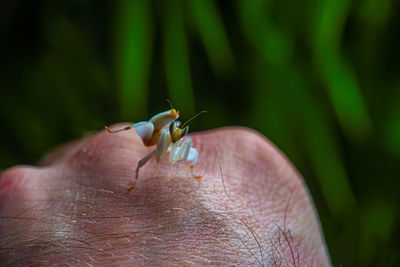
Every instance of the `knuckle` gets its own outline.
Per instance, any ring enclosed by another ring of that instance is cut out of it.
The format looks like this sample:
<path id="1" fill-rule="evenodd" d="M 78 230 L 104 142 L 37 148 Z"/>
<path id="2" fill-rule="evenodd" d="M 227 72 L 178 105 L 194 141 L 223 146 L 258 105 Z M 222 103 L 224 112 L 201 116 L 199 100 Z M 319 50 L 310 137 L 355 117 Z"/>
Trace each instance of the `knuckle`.
<path id="1" fill-rule="evenodd" d="M 0 213 L 4 214 L 11 206 L 18 203 L 17 199 L 25 197 L 30 194 L 32 188 L 39 186 L 39 183 L 34 183 L 34 179 L 30 179 L 33 175 L 36 168 L 31 166 L 19 165 L 10 168 L 1 173 L 0 180 Z"/>
<path id="2" fill-rule="evenodd" d="M 218 164 L 220 164 L 223 170 L 223 174 L 232 191 L 244 198 L 250 199 L 256 203 L 262 203 L 261 199 L 267 203 L 285 203 L 284 201 L 276 202 L 277 199 L 285 200 L 291 193 L 295 187 L 303 192 L 300 194 L 304 195 L 304 184 L 301 177 L 292 165 L 280 151 L 266 138 L 256 131 L 246 128 L 240 127 L 217 129 L 209 133 L 201 134 L 200 140 L 197 139 L 201 146 L 201 159 L 208 162 L 203 164 L 211 166 L 210 171 L 219 183 L 221 176 Z M 220 158 L 220 163 L 218 162 L 217 156 Z M 205 155 L 216 155 L 212 157 Z M 280 205 L 277 209 L 283 208 Z"/>
<path id="3" fill-rule="evenodd" d="M 282 152 L 264 136 L 256 131 L 245 127 L 231 127 L 220 129 L 212 133 L 212 137 L 203 139 L 212 140 L 214 144 L 207 146 L 211 148 L 216 147 L 219 152 L 225 158 L 232 160 L 239 166 L 248 169 L 255 169 L 260 170 L 260 168 L 266 171 L 278 171 L 283 166 L 291 165 Z"/>
<path id="4" fill-rule="evenodd" d="M 23 165 L 18 165 L 5 170 L 5 171 L 1 173 L 0 180 L 0 188 L 3 189 L 3 187 L 8 187 L 16 185 L 20 183 L 24 180 L 27 179 L 31 172 L 32 168 L 32 167 L 27 166 Z"/>

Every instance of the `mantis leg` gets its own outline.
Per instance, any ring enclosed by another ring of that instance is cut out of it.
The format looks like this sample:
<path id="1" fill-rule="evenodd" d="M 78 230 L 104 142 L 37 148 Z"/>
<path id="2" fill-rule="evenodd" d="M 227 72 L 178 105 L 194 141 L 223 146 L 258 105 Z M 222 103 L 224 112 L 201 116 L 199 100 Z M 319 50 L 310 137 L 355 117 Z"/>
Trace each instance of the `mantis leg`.
<path id="1" fill-rule="evenodd" d="M 170 155 L 170 162 L 173 164 L 177 162 L 178 162 L 178 164 L 185 161 L 191 161 L 192 163 L 190 167 L 190 168 L 193 178 L 198 179 L 202 178 L 200 177 L 202 176 L 195 175 L 193 172 L 194 164 L 196 164 L 198 159 L 198 153 L 197 149 L 193 148 L 191 148 L 191 138 L 187 138 L 184 142 L 176 142 L 178 143 L 172 145 Z"/>
<path id="2" fill-rule="evenodd" d="M 155 154 L 156 150 L 153 150 L 153 151 L 141 159 L 139 161 L 136 170 L 135 175 L 135 179 L 133 185 L 133 186 L 128 189 L 129 192 L 133 189 L 136 183 L 139 176 L 139 172 L 140 168 L 144 166 L 151 157 Z"/>
<path id="3" fill-rule="evenodd" d="M 130 130 L 131 128 L 131 126 L 128 126 L 124 128 L 117 130 L 110 130 L 108 126 L 105 126 L 105 130 L 106 129 L 108 133 L 113 133 L 111 134 L 118 133 L 123 131 Z"/>
<path id="4" fill-rule="evenodd" d="M 171 147 L 169 160 L 171 164 L 173 164 L 180 160 L 182 157 L 184 147 L 182 146 L 185 144 L 186 140 L 184 142 L 182 138 L 175 143 L 172 144 Z M 185 146 L 186 148 L 186 145 Z"/>
<path id="5" fill-rule="evenodd" d="M 192 161 L 192 165 L 195 165 L 197 163 L 198 157 L 198 153 L 197 149 L 193 148 L 190 148 L 190 149 L 187 159 L 188 161 Z"/>
<path id="6" fill-rule="evenodd" d="M 156 155 L 157 163 L 160 161 L 165 154 L 169 147 L 171 143 L 171 137 L 169 132 L 168 129 L 163 129 L 159 138 L 157 145 L 156 151 Z"/>
<path id="7" fill-rule="evenodd" d="M 197 161 L 197 150 L 193 148 L 191 148 L 191 138 L 187 138 L 186 140 L 182 142 L 182 141 L 176 143 L 172 145 L 170 155 L 170 162 L 173 164 L 179 161 L 179 162 L 183 162 L 189 160 L 194 161 L 194 165 Z"/>
<path id="8" fill-rule="evenodd" d="M 198 157 L 198 153 L 197 149 L 193 148 L 190 148 L 189 154 L 187 158 L 188 161 L 192 161 L 192 163 L 190 167 L 193 178 L 198 179 L 202 178 L 200 177 L 202 176 L 195 175 L 193 172 L 194 165 L 197 163 Z"/>
<path id="9" fill-rule="evenodd" d="M 183 143 L 181 146 L 181 152 L 179 154 L 179 161 L 186 161 L 188 157 L 190 151 L 191 145 L 191 138 L 187 138 Z"/>
<path id="10" fill-rule="evenodd" d="M 121 129 L 115 130 L 110 130 L 108 126 L 105 126 L 105 129 L 110 133 L 118 133 L 120 132 L 129 130 L 133 128 L 137 128 L 136 129 L 137 134 L 141 137 L 142 140 L 148 140 L 152 137 L 154 129 L 154 125 L 150 122 L 144 122 L 146 121 L 142 122 L 135 123 L 129 126 L 127 126 Z"/>

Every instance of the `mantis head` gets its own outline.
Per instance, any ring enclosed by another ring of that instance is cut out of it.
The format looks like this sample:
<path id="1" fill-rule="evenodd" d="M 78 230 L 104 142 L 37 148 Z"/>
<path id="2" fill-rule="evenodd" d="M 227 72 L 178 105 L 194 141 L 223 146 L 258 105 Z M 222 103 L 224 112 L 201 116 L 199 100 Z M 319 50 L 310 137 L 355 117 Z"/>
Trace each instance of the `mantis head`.
<path id="1" fill-rule="evenodd" d="M 205 113 L 208 111 L 202 111 L 200 112 L 191 118 L 187 121 L 180 127 L 180 122 L 176 120 L 176 119 L 171 122 L 169 126 L 169 130 L 171 138 L 171 141 L 174 143 L 181 139 L 182 138 L 188 133 L 189 127 L 187 126 L 185 127 L 189 122 L 198 116 L 203 113 Z M 179 111 L 178 114 L 179 116 Z"/>
<path id="2" fill-rule="evenodd" d="M 175 120 L 171 122 L 169 126 L 169 130 L 172 142 L 175 143 L 182 138 L 188 133 L 189 127 L 189 126 L 184 127 L 183 129 L 179 128 L 179 122 L 178 122 Z"/>

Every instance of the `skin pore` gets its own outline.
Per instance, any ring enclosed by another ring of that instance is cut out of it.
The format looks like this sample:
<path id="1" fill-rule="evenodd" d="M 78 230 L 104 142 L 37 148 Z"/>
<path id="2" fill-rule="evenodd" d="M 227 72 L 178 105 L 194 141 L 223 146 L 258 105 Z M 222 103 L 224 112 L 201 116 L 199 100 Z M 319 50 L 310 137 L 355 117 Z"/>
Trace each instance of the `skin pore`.
<path id="1" fill-rule="evenodd" d="M 142 169 L 134 190 L 128 193 L 127 189 L 131 186 L 137 161 L 155 148 L 145 146 L 133 130 L 112 136 L 104 130 L 90 137 L 65 145 L 44 158 L 40 167 L 26 166 L 17 166 L 4 171 L 0 178 L 0 265 L 27 266 L 189 266 L 330 266 L 329 258 L 312 202 L 302 178 L 282 154 L 262 136 L 246 128 L 223 128 L 192 135 L 192 146 L 199 150 L 199 160 L 192 171 L 202 179 L 193 179 L 189 164 L 171 165 L 166 156 L 158 165 L 153 158 Z"/>

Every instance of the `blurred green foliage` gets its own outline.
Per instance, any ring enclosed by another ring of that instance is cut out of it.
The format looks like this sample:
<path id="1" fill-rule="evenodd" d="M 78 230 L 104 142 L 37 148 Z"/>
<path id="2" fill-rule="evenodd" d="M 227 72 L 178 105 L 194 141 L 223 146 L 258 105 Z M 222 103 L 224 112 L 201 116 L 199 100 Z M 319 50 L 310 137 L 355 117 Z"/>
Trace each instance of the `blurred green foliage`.
<path id="1" fill-rule="evenodd" d="M 399 62 L 400 32 L 399 2 L 388 0 L 351 1 L 347 0 L 291 1 L 258 0 L 216 1 L 209 0 L 135 1 L 96 1 L 92 0 L 50 1 L 18 1 L 2 3 L 0 26 L 1 34 L 0 110 L 1 134 L 0 166 L 4 168 L 17 164 L 37 162 L 43 154 L 61 143 L 101 129 L 103 125 L 121 121 L 138 121 L 169 108 L 165 99 L 169 98 L 186 120 L 199 110 L 208 110 L 209 114 L 190 123 L 193 130 L 200 130 L 230 125 L 243 125 L 254 128 L 263 133 L 285 152 L 304 176 L 317 206 L 334 266 L 394 266 L 400 262 L 399 218 L 400 158 L 400 66 Z"/>

